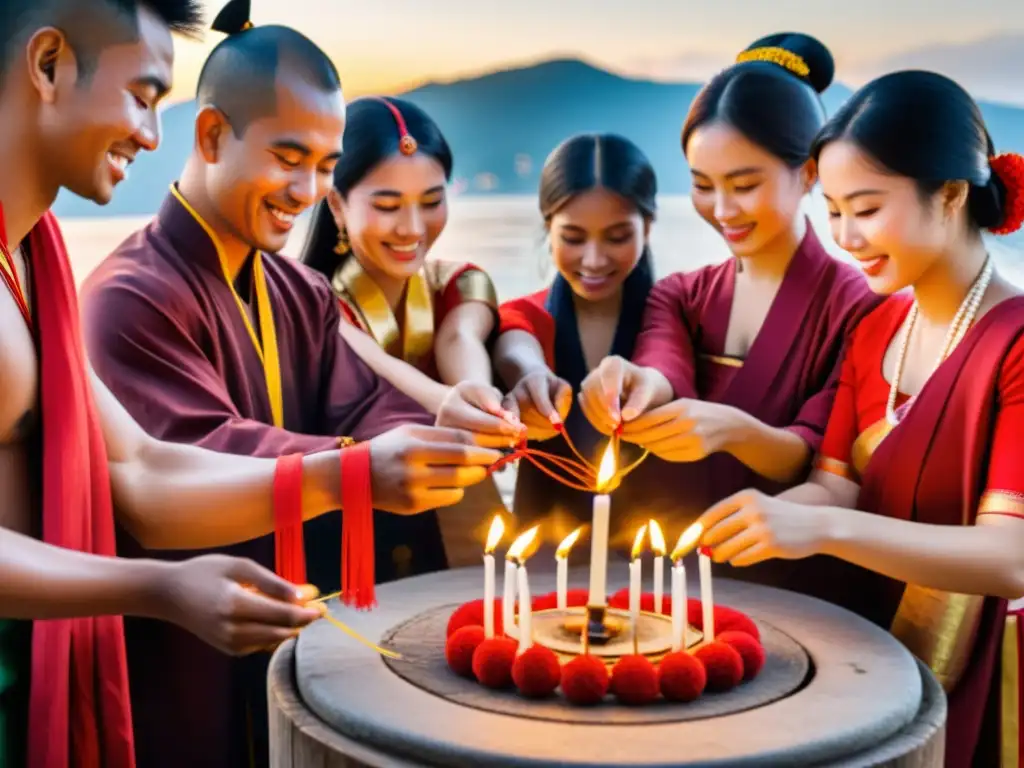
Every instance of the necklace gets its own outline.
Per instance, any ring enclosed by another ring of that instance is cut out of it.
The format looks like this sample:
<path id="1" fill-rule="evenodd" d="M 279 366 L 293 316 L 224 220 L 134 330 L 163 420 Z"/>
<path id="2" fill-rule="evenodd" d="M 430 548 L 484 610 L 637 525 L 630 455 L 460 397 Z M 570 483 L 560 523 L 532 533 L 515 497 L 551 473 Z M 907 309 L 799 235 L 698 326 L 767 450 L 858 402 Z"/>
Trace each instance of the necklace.
<path id="1" fill-rule="evenodd" d="M 935 364 L 933 371 L 951 354 L 973 324 L 976 315 L 992 278 L 994 270 L 990 257 L 987 257 L 984 266 L 967 293 L 951 323 L 946 335 L 942 349 Z M 886 407 L 886 418 L 891 426 L 896 426 L 902 419 L 914 399 L 912 398 L 898 410 L 895 406 L 898 395 L 900 382 L 909 345 L 910 336 L 919 312 L 919 305 L 915 299 L 904 325 L 897 359 Z"/>

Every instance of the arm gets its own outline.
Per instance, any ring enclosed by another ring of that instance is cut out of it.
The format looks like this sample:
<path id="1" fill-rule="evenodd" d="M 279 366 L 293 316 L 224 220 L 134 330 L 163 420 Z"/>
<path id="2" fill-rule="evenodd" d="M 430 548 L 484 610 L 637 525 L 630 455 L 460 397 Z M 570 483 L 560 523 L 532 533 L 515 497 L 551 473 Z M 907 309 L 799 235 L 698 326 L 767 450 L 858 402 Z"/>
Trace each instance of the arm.
<path id="1" fill-rule="evenodd" d="M 692 289 L 685 274 L 678 273 L 664 278 L 656 283 L 649 294 L 644 313 L 643 328 L 637 339 L 632 361 L 635 365 L 645 369 L 645 377 L 653 392 L 649 408 L 655 408 L 676 399 L 687 398 L 696 399 L 695 356 L 691 333 L 684 316 L 685 302 Z"/>
<path id="2" fill-rule="evenodd" d="M 441 380 L 450 384 L 468 381 L 491 384 L 493 379 L 490 357 L 485 343 L 495 327 L 495 314 L 493 308 L 481 302 L 474 301 L 460 304 L 446 314 L 435 337 L 435 356 Z"/>
<path id="3" fill-rule="evenodd" d="M 727 452 L 765 478 L 781 483 L 790 483 L 804 475 L 811 456 L 811 450 L 805 439 L 791 429 L 772 427 L 735 408 L 736 426 L 731 432 L 731 439 L 723 446 Z"/>
<path id="4" fill-rule="evenodd" d="M 522 379 L 529 375 L 541 372 L 551 372 L 540 342 L 529 331 L 514 329 L 502 333 L 498 338 L 495 349 L 495 365 L 499 375 L 508 388 L 512 388 Z"/>

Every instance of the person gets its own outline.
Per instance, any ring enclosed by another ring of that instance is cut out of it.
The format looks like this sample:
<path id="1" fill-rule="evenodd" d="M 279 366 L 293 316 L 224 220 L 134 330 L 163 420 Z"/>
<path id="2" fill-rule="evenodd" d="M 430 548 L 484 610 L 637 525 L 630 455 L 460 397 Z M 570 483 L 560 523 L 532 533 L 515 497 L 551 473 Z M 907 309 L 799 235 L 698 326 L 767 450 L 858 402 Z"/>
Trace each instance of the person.
<path id="1" fill-rule="evenodd" d="M 997 154 L 979 109 L 966 91 L 946 77 L 926 71 L 901 71 L 874 80 L 855 93 L 823 129 L 813 147 L 837 242 L 857 259 L 872 289 L 887 298 L 856 328 L 845 355 L 837 395 L 810 481 L 775 497 L 745 489 L 708 510 L 699 522 L 716 561 L 741 566 L 769 559 L 822 556 L 858 567 L 862 576 L 853 608 L 891 630 L 936 673 L 948 693 L 945 766 L 1017 765 L 1022 747 L 1019 730 L 1019 616 L 1007 616 L 1007 600 L 1024 596 L 1024 486 L 1017 447 L 1024 413 L 1024 296 L 996 269 L 982 232 L 1010 233 L 1024 222 L 1024 156 Z"/>
<path id="2" fill-rule="evenodd" d="M 541 171 L 539 201 L 557 274 L 549 287 L 500 305 L 500 332 L 495 349 L 495 367 L 509 389 L 506 406 L 520 417 L 528 435 L 543 450 L 571 458 L 571 449 L 554 425 L 562 425 L 573 444 L 589 462 L 598 467 L 608 442 L 589 424 L 579 408 L 572 408 L 573 399 L 588 374 L 609 354 L 627 359 L 633 354 L 645 303 L 654 281 L 649 235 L 656 214 L 657 174 L 643 152 L 630 140 L 615 134 L 580 134 L 565 140 L 549 155 Z M 519 519 L 550 518 L 556 530 L 567 529 L 591 518 L 592 494 L 565 486 L 523 460 L 518 470 L 513 506 Z M 632 537 L 618 517 L 613 540 Z M 620 497 L 631 493 L 629 479 L 616 493 Z M 640 452 L 626 450 L 623 462 L 636 458 Z"/>
<path id="3" fill-rule="evenodd" d="M 3 390 L 2 511 L 0 610 L 14 618 L 47 618 L 31 627 L 7 624 L 2 660 L 5 763 L 60 768 L 69 765 L 127 767 L 135 764 L 121 613 L 159 617 L 179 622 L 225 650 L 244 652 L 274 644 L 322 614 L 316 607 L 303 608 L 294 586 L 247 561 L 216 556 L 180 564 L 115 560 L 114 503 L 122 526 L 149 543 L 179 524 L 199 537 L 223 537 L 241 512 L 263 532 L 274 529 L 276 461 L 233 456 L 156 440 L 139 427 L 90 369 L 82 348 L 74 283 L 57 222 L 48 210 L 61 187 L 100 204 L 108 202 L 136 154 L 156 148 L 159 138 L 158 104 L 170 88 L 173 57 L 172 31 L 196 32 L 200 13 L 193 1 L 8 1 L 0 26 L 4 51 L 0 102 L 7 117 L 0 132 L 0 152 L 7 172 L 0 181 L 4 228 L 0 299 Z M 435 486 L 447 500 L 458 499 L 460 485 L 479 481 L 499 453 L 475 447 L 469 433 L 406 427 L 366 444 L 380 467 L 392 466 L 390 481 L 375 484 L 381 507 L 412 513 L 438 499 L 420 497 Z M 336 448 L 302 458 L 299 516 L 312 517 L 342 505 L 341 454 Z M 425 448 L 448 454 L 437 473 L 414 460 Z"/>
<path id="4" fill-rule="evenodd" d="M 453 167 L 452 152 L 439 126 L 418 105 L 395 97 L 363 97 L 349 104 L 343 140 L 345 151 L 334 167 L 332 188 L 316 210 L 299 260 L 329 279 L 342 311 L 341 333 L 355 352 L 378 374 L 433 413 L 456 406 L 466 412 L 478 411 L 481 419 L 514 438 L 523 430 L 516 417 L 501 408 L 502 393 L 494 387 L 490 351 L 497 325 L 497 295 L 488 273 L 470 263 L 426 258 L 447 225 L 449 211 L 446 190 Z M 437 520 L 449 565 L 478 563 L 480 542 L 491 517 L 505 508 L 494 482 L 486 482 L 468 489 L 463 502 L 438 511 Z"/>
<path id="5" fill-rule="evenodd" d="M 682 130 L 682 147 L 691 170 L 693 205 L 700 216 L 721 235 L 733 256 L 726 261 L 661 279 L 651 291 L 641 332 L 631 361 L 619 356 L 607 359 L 584 382 L 579 404 L 597 429 L 607 434 L 621 424 L 623 440 L 642 446 L 672 465 L 652 463 L 637 469 L 637 494 L 629 504 L 651 510 L 671 527 L 689 524 L 711 504 L 747 486 L 779 490 L 805 480 L 835 393 L 839 357 L 848 332 L 876 301 L 857 269 L 832 257 L 821 244 L 801 205 L 816 182 L 815 164 L 809 155 L 812 138 L 826 119 L 820 95 L 832 82 L 835 66 L 826 46 L 804 34 L 782 33 L 759 39 L 738 56 L 737 62 L 711 79 L 694 98 Z M 791 575 L 758 571 L 759 580 L 788 587 Z"/>

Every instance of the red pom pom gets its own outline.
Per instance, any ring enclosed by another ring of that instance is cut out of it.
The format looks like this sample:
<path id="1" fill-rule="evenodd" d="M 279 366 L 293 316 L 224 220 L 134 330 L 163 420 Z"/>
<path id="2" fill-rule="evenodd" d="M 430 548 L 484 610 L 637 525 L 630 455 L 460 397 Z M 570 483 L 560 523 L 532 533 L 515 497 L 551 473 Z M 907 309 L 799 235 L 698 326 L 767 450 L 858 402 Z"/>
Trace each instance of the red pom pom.
<path id="1" fill-rule="evenodd" d="M 447 626 L 446 636 L 450 637 L 454 632 L 464 626 L 477 625 L 483 626 L 484 622 L 483 599 L 478 599 L 466 603 L 460 606 L 452 613 Z M 501 599 L 496 599 L 494 611 L 494 631 L 496 636 L 504 634 L 502 618 L 502 603 Z"/>
<path id="2" fill-rule="evenodd" d="M 624 588 L 611 596 L 608 601 L 610 607 L 627 610 L 629 606 L 629 592 L 628 588 Z M 653 593 L 641 593 L 641 610 L 650 613 L 654 613 L 654 597 Z M 671 598 L 670 594 L 663 594 L 662 615 L 671 615 Z"/>
<path id="3" fill-rule="evenodd" d="M 532 607 L 534 611 L 538 611 L 554 609 L 557 607 L 557 592 L 552 592 L 547 594 L 535 596 L 532 600 Z"/>
<path id="4" fill-rule="evenodd" d="M 567 606 L 574 607 L 586 606 L 589 601 L 589 589 L 576 588 L 576 589 L 567 589 Z"/>
<path id="5" fill-rule="evenodd" d="M 742 657 L 734 648 L 720 641 L 716 641 L 709 644 L 701 646 L 694 652 L 694 656 L 704 665 L 707 679 L 706 689 L 710 691 L 723 692 L 735 687 L 743 679 L 744 667 Z"/>
<path id="6" fill-rule="evenodd" d="M 661 661 L 658 668 L 658 677 L 660 690 L 665 699 L 678 702 L 689 702 L 698 698 L 704 690 L 707 680 L 707 676 L 704 665 L 692 655 L 684 651 L 668 653 Z"/>
<path id="7" fill-rule="evenodd" d="M 473 655 L 472 664 L 472 671 L 479 682 L 486 687 L 496 689 L 509 687 L 513 684 L 512 675 L 512 670 L 519 644 L 513 639 L 506 637 L 494 637 L 483 641 L 477 648 Z"/>
<path id="8" fill-rule="evenodd" d="M 996 227 L 990 228 L 990 232 L 999 235 L 1011 234 L 1021 228 L 1024 223 L 1024 156 L 1014 153 L 1005 153 L 992 158 L 990 162 L 993 172 L 997 174 L 1006 188 L 1005 212 L 1003 221 Z"/>
<path id="9" fill-rule="evenodd" d="M 743 663 L 743 679 L 748 681 L 757 676 L 765 662 L 765 652 L 763 646 L 754 638 L 745 632 L 727 631 L 717 636 L 717 640 L 735 649 L 739 654 Z"/>
<path id="10" fill-rule="evenodd" d="M 611 676 L 610 687 L 612 692 L 620 702 L 630 705 L 642 705 L 654 701 L 658 696 L 659 688 L 657 671 L 653 664 L 644 655 L 628 655 L 620 658 L 613 668 Z"/>
<path id="11" fill-rule="evenodd" d="M 605 696 L 609 688 L 609 675 L 606 665 L 601 659 L 589 654 L 577 657 L 566 664 L 562 669 L 561 685 L 562 691 L 568 701 L 577 705 L 591 705 L 599 703 Z"/>
<path id="12" fill-rule="evenodd" d="M 756 625 L 749 617 L 734 608 L 715 605 L 713 613 L 714 617 L 716 634 L 726 631 L 740 631 L 752 635 L 755 639 L 760 640 L 760 635 Z M 689 597 L 687 609 L 688 621 L 692 625 L 703 630 L 703 615 L 700 600 Z"/>
<path id="13" fill-rule="evenodd" d="M 476 649 L 485 639 L 484 627 L 476 625 L 469 625 L 460 628 L 449 636 L 445 648 L 445 657 L 450 669 L 457 674 L 464 677 L 473 677 L 473 659 Z"/>
<path id="14" fill-rule="evenodd" d="M 532 645 L 516 658 L 512 668 L 512 678 L 520 694 L 528 698 L 541 698 L 551 695 L 559 685 L 561 674 L 561 666 L 555 653 L 548 648 L 540 645 Z"/>
<path id="15" fill-rule="evenodd" d="M 608 604 L 610 608 L 624 609 L 628 609 L 629 603 L 629 592 L 628 588 L 624 588 L 615 593 L 608 598 Z"/>

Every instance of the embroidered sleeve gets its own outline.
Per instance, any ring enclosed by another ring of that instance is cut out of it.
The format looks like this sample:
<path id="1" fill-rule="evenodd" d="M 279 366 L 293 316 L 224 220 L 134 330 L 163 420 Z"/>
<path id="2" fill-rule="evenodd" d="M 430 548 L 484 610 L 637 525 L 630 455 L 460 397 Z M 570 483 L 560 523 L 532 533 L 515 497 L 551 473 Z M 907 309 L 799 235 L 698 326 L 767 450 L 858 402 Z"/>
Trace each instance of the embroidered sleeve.
<path id="1" fill-rule="evenodd" d="M 860 479 L 852 465 L 852 448 L 857 435 L 858 418 L 857 413 L 854 355 L 850 349 L 846 354 L 842 364 L 836 393 L 827 423 L 822 443 L 814 462 L 814 469 L 828 472 L 858 483 Z"/>
<path id="2" fill-rule="evenodd" d="M 996 514 L 1024 519 L 1024 449 L 1021 442 L 1021 436 L 1024 432 L 1024 342 L 1018 342 L 1008 355 L 999 380 L 999 409 L 997 414 L 989 463 L 986 487 L 979 504 L 978 514 Z"/>
<path id="3" fill-rule="evenodd" d="M 430 267 L 428 278 L 433 285 L 436 294 L 440 295 L 440 317 L 444 317 L 449 311 L 462 304 L 472 302 L 481 302 L 496 312 L 498 307 L 497 293 L 492 281 L 487 273 L 473 264 L 437 261 L 429 263 Z"/>

